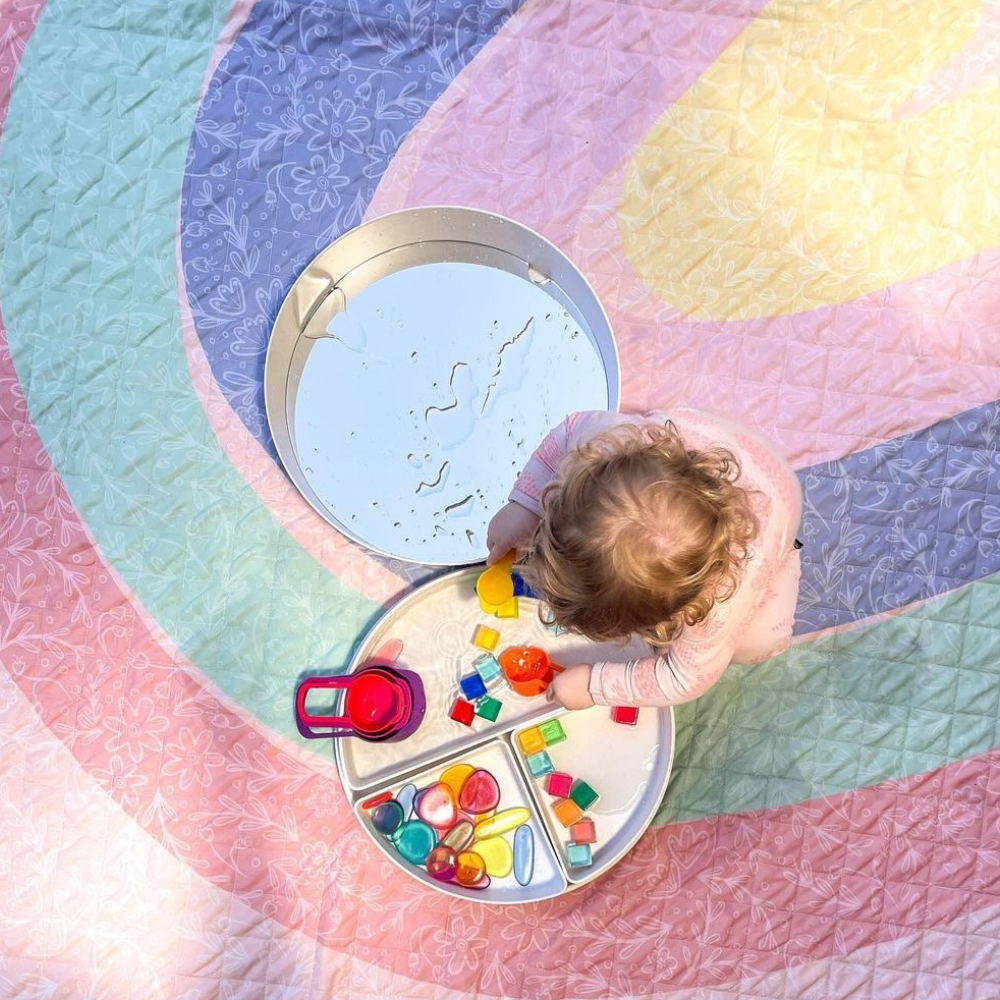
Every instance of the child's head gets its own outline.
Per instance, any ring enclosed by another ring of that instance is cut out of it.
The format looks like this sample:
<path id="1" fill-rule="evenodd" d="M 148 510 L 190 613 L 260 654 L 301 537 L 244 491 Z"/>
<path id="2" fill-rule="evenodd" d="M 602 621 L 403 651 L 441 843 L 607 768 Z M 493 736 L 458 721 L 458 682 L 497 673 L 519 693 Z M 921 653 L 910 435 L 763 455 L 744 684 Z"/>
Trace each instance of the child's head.
<path id="1" fill-rule="evenodd" d="M 566 457 L 557 480 L 545 491 L 543 515 L 524 569 L 533 589 L 544 595 L 558 624 L 596 640 L 616 640 L 636 632 L 656 647 L 665 645 L 685 626 L 703 621 L 716 601 L 732 595 L 748 547 L 758 528 L 746 491 L 734 484 L 741 470 L 735 457 L 728 450 L 688 451 L 671 423 L 665 425 L 624 425 L 591 439 Z"/>

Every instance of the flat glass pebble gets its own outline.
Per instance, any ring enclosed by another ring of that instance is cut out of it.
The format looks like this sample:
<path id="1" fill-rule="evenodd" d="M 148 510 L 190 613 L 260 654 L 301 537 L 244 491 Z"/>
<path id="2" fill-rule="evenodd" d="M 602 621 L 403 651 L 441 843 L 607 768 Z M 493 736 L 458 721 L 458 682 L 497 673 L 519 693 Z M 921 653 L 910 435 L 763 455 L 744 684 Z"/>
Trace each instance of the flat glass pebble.
<path id="1" fill-rule="evenodd" d="M 442 773 L 440 781 L 450 786 L 457 801 L 459 797 L 462 787 L 469 776 L 476 770 L 472 765 L 462 763 L 451 766 Z"/>
<path id="2" fill-rule="evenodd" d="M 404 820 L 404 812 L 398 801 L 390 800 L 376 806 L 372 812 L 372 826 L 380 833 L 387 835 L 394 833 Z"/>
<path id="3" fill-rule="evenodd" d="M 485 863 L 487 874 L 494 878 L 503 878 L 510 874 L 513 868 L 513 853 L 510 843 L 502 836 L 496 836 L 488 838 L 476 840 L 474 847 L 475 852 L 480 855 Z"/>
<path id="4" fill-rule="evenodd" d="M 416 805 L 416 812 L 418 817 L 429 825 L 441 830 L 450 829 L 455 823 L 457 816 L 457 811 L 454 796 L 450 786 L 442 782 L 438 782 L 422 792 Z"/>
<path id="5" fill-rule="evenodd" d="M 553 719 L 541 724 L 538 728 L 547 746 L 551 746 L 557 744 L 566 740 L 566 735 L 561 722 L 557 719 Z"/>
<path id="6" fill-rule="evenodd" d="M 410 818 L 414 818 L 418 816 L 418 811 L 420 802 L 427 790 L 427 787 L 416 790 L 414 794 L 412 805 L 412 814 Z"/>
<path id="7" fill-rule="evenodd" d="M 477 823 L 474 829 L 474 833 L 476 840 L 500 836 L 513 830 L 527 822 L 531 815 L 529 810 L 524 807 L 513 807 L 497 813 L 496 815 Z"/>
<path id="8" fill-rule="evenodd" d="M 531 882 L 533 876 L 534 860 L 534 835 L 530 825 L 524 824 L 516 829 L 514 836 L 513 849 L 513 861 L 515 878 L 519 885 L 526 886 Z"/>
<path id="9" fill-rule="evenodd" d="M 411 783 L 404 786 L 400 790 L 396 796 L 396 800 L 403 809 L 404 819 L 410 818 L 412 811 L 414 798 L 417 791 L 416 786 Z"/>
<path id="10" fill-rule="evenodd" d="M 419 820 L 411 820 L 404 823 L 394 834 L 392 840 L 401 856 L 412 864 L 423 865 L 430 851 L 436 846 L 437 836 L 435 832 L 430 826 Z"/>
<path id="11" fill-rule="evenodd" d="M 500 792 L 498 784 L 494 776 L 489 772 L 483 769 L 476 769 L 466 780 L 462 787 L 459 797 L 458 805 L 465 813 L 480 814 L 496 808 L 500 800 Z"/>
<path id="12" fill-rule="evenodd" d="M 532 777 L 539 778 L 551 773 L 555 770 L 554 766 L 548 753 L 544 750 L 527 757 L 526 762 Z"/>
<path id="13" fill-rule="evenodd" d="M 471 821 L 463 819 L 459 821 L 441 837 L 441 843 L 451 848 L 457 852 L 463 851 L 472 843 L 474 834 L 474 826 Z"/>
<path id="14" fill-rule="evenodd" d="M 478 853 L 471 851 L 465 851 L 458 854 L 455 876 L 455 880 L 461 884 L 470 887 L 481 881 L 487 875 L 485 862 Z"/>
<path id="15" fill-rule="evenodd" d="M 457 853 L 451 846 L 440 844 L 431 850 L 426 859 L 426 868 L 431 877 L 441 881 L 449 881 L 454 877 L 457 867 Z"/>
<path id="16" fill-rule="evenodd" d="M 567 860 L 571 867 L 586 867 L 592 864 L 592 852 L 589 844 L 584 844 L 568 843 L 566 847 Z"/>

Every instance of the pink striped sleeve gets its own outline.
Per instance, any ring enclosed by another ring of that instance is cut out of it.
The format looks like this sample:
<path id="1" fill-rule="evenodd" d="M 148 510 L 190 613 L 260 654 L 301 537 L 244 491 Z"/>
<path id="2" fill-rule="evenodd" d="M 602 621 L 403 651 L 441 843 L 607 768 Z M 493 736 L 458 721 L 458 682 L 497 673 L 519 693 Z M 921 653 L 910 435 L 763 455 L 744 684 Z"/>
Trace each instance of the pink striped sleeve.
<path id="1" fill-rule="evenodd" d="M 579 442 L 626 419 L 620 414 L 609 411 L 585 411 L 571 414 L 547 435 L 532 455 L 521 474 L 516 481 L 509 499 L 541 516 L 541 500 L 545 489 L 556 477 L 563 458 Z"/>

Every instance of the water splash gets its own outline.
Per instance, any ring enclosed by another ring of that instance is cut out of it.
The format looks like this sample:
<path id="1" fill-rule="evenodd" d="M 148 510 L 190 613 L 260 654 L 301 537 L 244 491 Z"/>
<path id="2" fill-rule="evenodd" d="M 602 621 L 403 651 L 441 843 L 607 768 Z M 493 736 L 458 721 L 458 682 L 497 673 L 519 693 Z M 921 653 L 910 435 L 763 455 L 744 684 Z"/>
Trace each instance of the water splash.
<path id="1" fill-rule="evenodd" d="M 436 440 L 439 447 L 443 449 L 452 449 L 470 436 L 474 430 L 476 417 L 473 404 L 480 391 L 474 380 L 470 367 L 466 362 L 457 362 L 453 365 L 448 384 L 454 401 L 444 407 L 432 406 L 427 407 L 424 415 L 426 424 Z"/>
<path id="2" fill-rule="evenodd" d="M 498 348 L 496 356 L 496 367 L 490 378 L 480 415 L 488 416 L 500 395 L 519 390 L 525 379 L 528 369 L 528 357 L 534 338 L 536 328 L 534 316 L 531 316 L 517 333 Z"/>
<path id="3" fill-rule="evenodd" d="M 528 276 L 531 281 L 538 286 L 542 286 L 549 283 L 551 279 L 532 265 L 529 263 L 527 271 Z"/>
<path id="4" fill-rule="evenodd" d="M 348 312 L 345 301 L 344 309 L 334 315 L 326 328 L 327 335 L 331 338 L 344 344 L 347 349 L 356 354 L 364 352 L 368 345 L 368 335 L 363 325 L 353 314 Z"/>
<path id="5" fill-rule="evenodd" d="M 444 511 L 445 516 L 468 516 L 472 511 L 475 506 L 474 496 L 470 494 L 463 499 L 445 506 Z"/>
<path id="6" fill-rule="evenodd" d="M 450 462 L 444 461 L 440 468 L 436 479 L 430 482 L 421 481 L 414 492 L 419 495 L 423 492 L 423 496 L 429 496 L 439 492 L 443 489 L 446 484 L 450 470 Z"/>

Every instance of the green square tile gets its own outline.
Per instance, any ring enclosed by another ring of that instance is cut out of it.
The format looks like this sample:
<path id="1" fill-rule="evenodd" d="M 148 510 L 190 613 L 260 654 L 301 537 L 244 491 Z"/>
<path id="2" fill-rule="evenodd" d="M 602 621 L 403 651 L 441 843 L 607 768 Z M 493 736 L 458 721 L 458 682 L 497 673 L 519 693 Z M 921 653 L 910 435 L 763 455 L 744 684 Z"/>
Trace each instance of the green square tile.
<path id="1" fill-rule="evenodd" d="M 476 706 L 476 715 L 491 721 L 496 721 L 500 712 L 503 703 L 497 699 L 490 696 L 485 696 L 479 700 Z"/>
<path id="2" fill-rule="evenodd" d="M 597 792 L 584 781 L 578 780 L 575 781 L 571 790 L 569 798 L 577 804 L 581 810 L 586 811 L 598 800 L 599 796 Z"/>
<path id="3" fill-rule="evenodd" d="M 544 739 L 547 746 L 555 745 L 566 740 L 567 737 L 561 724 L 558 719 L 552 719 L 542 724 L 538 727 Z"/>

